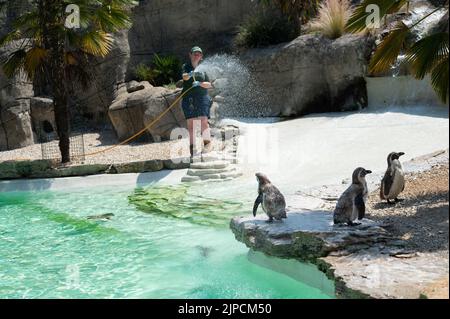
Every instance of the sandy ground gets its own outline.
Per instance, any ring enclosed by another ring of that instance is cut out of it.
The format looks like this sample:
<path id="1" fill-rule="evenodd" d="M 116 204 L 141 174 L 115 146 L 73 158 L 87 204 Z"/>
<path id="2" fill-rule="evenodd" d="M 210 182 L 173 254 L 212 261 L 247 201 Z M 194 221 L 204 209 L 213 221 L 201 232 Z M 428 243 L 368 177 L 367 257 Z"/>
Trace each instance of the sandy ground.
<path id="1" fill-rule="evenodd" d="M 380 202 L 378 189 L 369 195 L 369 206 L 367 218 L 381 222 L 387 225 L 387 229 L 407 242 L 408 248 L 419 253 L 431 253 L 442 258 L 449 259 L 449 163 L 434 166 L 429 170 L 419 173 L 406 175 L 405 191 L 398 197 L 404 200 L 393 205 L 389 205 L 385 202 Z M 448 275 L 435 282 L 426 289 L 423 294 L 429 298 L 449 298 L 449 279 Z"/>
<path id="2" fill-rule="evenodd" d="M 113 147 L 119 143 L 113 131 L 111 130 L 104 130 L 100 132 L 91 132 L 83 134 L 84 144 L 86 157 L 83 162 L 87 164 L 102 164 L 119 163 L 157 159 L 169 159 L 171 154 L 171 147 L 175 145 L 175 141 L 171 141 L 156 143 L 150 143 L 135 141 L 128 144 L 120 145 Z M 31 160 L 42 159 L 42 151 L 41 144 L 35 144 L 29 146 L 13 150 L 0 152 L 0 161 L 13 160 Z M 59 151 L 57 142 L 51 142 L 51 144 L 44 144 L 45 151 L 49 154 L 51 153 L 55 156 L 59 156 Z M 74 142 L 78 144 L 73 149 L 80 148 L 79 144 L 81 140 L 79 138 Z M 188 148 L 186 148 L 187 152 L 182 152 L 183 155 L 188 154 Z M 89 153 L 100 152 L 92 155 Z"/>
<path id="3" fill-rule="evenodd" d="M 368 214 L 367 218 L 382 222 L 387 225 L 391 232 L 405 240 L 414 249 L 420 251 L 446 251 L 448 254 L 449 242 L 449 167 L 447 163 L 441 165 L 437 165 L 430 170 L 421 173 L 413 174 L 407 174 L 405 188 L 404 192 L 398 197 L 404 201 L 389 205 L 385 201 L 381 202 L 379 196 L 379 189 L 371 193 L 369 200 Z"/>

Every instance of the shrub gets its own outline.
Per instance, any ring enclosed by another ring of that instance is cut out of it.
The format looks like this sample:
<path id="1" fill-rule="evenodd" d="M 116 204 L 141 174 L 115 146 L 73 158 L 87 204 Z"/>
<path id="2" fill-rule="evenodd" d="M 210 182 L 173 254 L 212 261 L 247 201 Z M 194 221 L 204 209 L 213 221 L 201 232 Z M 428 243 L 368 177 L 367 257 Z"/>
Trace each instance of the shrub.
<path id="1" fill-rule="evenodd" d="M 147 81 L 153 84 L 154 84 L 154 81 L 155 75 L 153 71 L 150 67 L 143 63 L 139 63 L 141 64 L 137 65 L 134 71 L 134 74 L 137 80 L 140 81 Z"/>
<path id="2" fill-rule="evenodd" d="M 141 63 L 135 68 L 134 72 L 135 76 L 138 81 L 147 81 L 156 86 L 161 86 L 170 84 L 176 82 L 181 76 L 181 62 L 176 56 L 172 55 L 162 56 L 155 54 L 152 59 L 151 66 Z"/>
<path id="3" fill-rule="evenodd" d="M 181 69 L 182 65 L 179 59 L 175 55 L 160 56 L 157 54 L 155 54 L 152 61 L 152 69 L 155 74 L 155 83 L 159 86 L 175 82 L 181 78 Z"/>
<path id="4" fill-rule="evenodd" d="M 271 45 L 289 41 L 293 39 L 298 35 L 294 25 L 289 19 L 281 15 L 266 11 L 260 11 L 253 15 L 248 17 L 238 29 L 238 33 L 234 40 L 235 46 L 250 48 Z"/>
<path id="5" fill-rule="evenodd" d="M 349 0 L 326 0 L 320 5 L 317 18 L 311 21 L 310 27 L 310 31 L 315 31 L 319 32 L 325 36 L 329 38 L 334 39 L 338 38 L 344 34 L 346 25 L 348 20 L 352 13 L 352 11 Z"/>

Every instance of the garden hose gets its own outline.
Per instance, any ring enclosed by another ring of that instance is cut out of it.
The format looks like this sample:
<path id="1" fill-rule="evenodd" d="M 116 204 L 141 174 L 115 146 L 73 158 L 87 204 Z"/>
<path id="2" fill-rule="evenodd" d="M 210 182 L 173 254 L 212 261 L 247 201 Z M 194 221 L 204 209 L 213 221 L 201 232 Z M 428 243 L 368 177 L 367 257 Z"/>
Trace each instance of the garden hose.
<path id="1" fill-rule="evenodd" d="M 104 152 L 106 152 L 115 148 L 121 145 L 125 144 L 138 137 L 157 122 L 176 105 L 182 97 L 190 91 L 194 87 L 191 87 L 180 95 L 167 109 L 162 112 L 153 120 L 141 130 L 132 136 L 121 142 L 117 144 L 105 149 L 85 154 L 85 156 L 91 156 Z"/>

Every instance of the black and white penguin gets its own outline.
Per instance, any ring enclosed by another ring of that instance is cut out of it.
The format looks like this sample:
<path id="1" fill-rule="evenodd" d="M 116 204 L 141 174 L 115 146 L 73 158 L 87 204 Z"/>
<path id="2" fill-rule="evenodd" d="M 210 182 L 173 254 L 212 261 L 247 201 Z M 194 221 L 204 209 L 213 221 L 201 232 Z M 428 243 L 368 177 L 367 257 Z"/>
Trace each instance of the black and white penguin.
<path id="1" fill-rule="evenodd" d="M 268 222 L 272 222 L 273 219 L 280 220 L 287 218 L 286 211 L 286 204 L 285 199 L 281 192 L 276 188 L 264 174 L 260 173 L 256 173 L 256 177 L 258 182 L 258 196 L 254 203 L 253 212 L 253 216 L 256 216 L 256 214 L 259 204 L 262 204 L 263 211 L 266 213 L 269 218 Z"/>
<path id="2" fill-rule="evenodd" d="M 380 199 L 382 200 L 386 199 L 388 204 L 392 204 L 391 200 L 393 199 L 395 202 L 399 202 L 398 195 L 404 190 L 405 182 L 404 173 L 400 162 L 398 158 L 406 153 L 400 152 L 391 152 L 387 158 L 388 167 L 383 178 L 381 182 L 380 193 Z"/>
<path id="3" fill-rule="evenodd" d="M 359 223 L 354 223 L 354 220 L 358 219 L 360 220 L 364 218 L 365 214 L 365 204 L 367 200 L 368 192 L 367 184 L 365 178 L 366 175 L 372 173 L 372 172 L 361 167 L 357 167 L 352 174 L 352 183 L 343 193 L 338 200 L 334 213 L 334 224 L 339 224 L 346 223 L 350 226 L 359 225 Z"/>

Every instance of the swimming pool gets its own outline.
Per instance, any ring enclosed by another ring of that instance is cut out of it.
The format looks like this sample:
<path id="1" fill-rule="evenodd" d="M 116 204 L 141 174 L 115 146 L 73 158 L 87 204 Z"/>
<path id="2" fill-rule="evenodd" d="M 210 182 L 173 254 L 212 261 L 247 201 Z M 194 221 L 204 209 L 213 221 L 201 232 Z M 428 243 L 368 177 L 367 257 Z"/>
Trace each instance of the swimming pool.
<path id="1" fill-rule="evenodd" d="M 228 226 L 229 219 L 235 214 L 250 213 L 255 190 L 238 183 L 220 183 L 221 192 L 213 183 L 178 188 L 160 184 L 82 187 L 71 189 L 46 189 L 30 191 L 0 192 L 0 298 L 332 298 L 334 289 L 332 283 L 319 271 L 310 267 L 305 274 L 300 263 L 262 256 L 249 251 L 244 245 L 236 241 Z M 294 273 L 300 271 L 319 284 L 314 286 L 298 280 Z M 114 213 L 110 220 L 91 220 L 87 216 Z M 154 206 L 143 207 L 135 203 L 137 194 L 148 201 Z M 204 207 L 213 206 L 220 214 L 216 216 L 214 209 L 205 212 Z M 169 202 L 173 195 L 176 200 Z"/>

